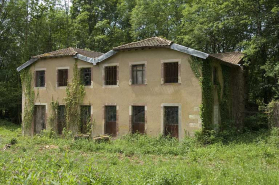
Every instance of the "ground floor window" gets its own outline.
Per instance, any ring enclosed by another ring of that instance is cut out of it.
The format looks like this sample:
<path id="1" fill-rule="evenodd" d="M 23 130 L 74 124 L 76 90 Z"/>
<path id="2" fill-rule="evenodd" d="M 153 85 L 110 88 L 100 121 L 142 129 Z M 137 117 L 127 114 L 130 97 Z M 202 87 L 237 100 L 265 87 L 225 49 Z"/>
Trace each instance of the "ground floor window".
<path id="1" fill-rule="evenodd" d="M 34 133 L 37 134 L 41 132 L 42 130 L 46 129 L 46 122 L 45 118 L 46 112 L 46 105 L 35 105 L 34 110 Z"/>
<path id="2" fill-rule="evenodd" d="M 144 134 L 145 132 L 145 106 L 132 106 L 132 133 L 140 133 Z"/>
<path id="3" fill-rule="evenodd" d="M 67 127 L 66 126 L 66 112 L 65 105 L 59 105 L 58 108 L 57 124 L 57 128 L 58 134 L 62 134 L 63 128 Z"/>
<path id="4" fill-rule="evenodd" d="M 91 119 L 91 106 L 89 105 L 84 105 L 80 106 L 80 117 L 81 115 L 80 122 L 81 122 L 80 125 L 79 129 L 80 133 L 85 134 L 89 132 L 91 125 L 90 123 Z"/>
<path id="5" fill-rule="evenodd" d="M 165 106 L 164 109 L 164 134 L 167 136 L 175 137 L 178 138 L 179 114 L 179 107 L 177 106 Z"/>
<path id="6" fill-rule="evenodd" d="M 115 106 L 105 106 L 105 134 L 110 135 L 114 137 L 117 135 L 117 107 Z"/>

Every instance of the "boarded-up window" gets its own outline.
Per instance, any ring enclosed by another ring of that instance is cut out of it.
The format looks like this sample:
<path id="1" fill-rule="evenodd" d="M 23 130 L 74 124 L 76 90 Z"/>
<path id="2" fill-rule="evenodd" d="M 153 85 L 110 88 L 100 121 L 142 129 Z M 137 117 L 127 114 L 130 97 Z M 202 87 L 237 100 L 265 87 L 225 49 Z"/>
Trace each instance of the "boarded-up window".
<path id="1" fill-rule="evenodd" d="M 105 69 L 105 85 L 117 85 L 117 66 L 106 66 Z"/>
<path id="2" fill-rule="evenodd" d="M 91 84 L 91 68 L 81 68 L 80 72 L 81 80 L 82 84 L 86 86 L 90 86 Z"/>
<path id="3" fill-rule="evenodd" d="M 91 114 L 91 106 L 89 105 L 84 105 L 80 107 L 81 124 L 80 125 L 80 132 L 84 134 L 88 132 L 90 128 Z"/>
<path id="4" fill-rule="evenodd" d="M 213 81 L 214 85 L 218 85 L 218 72 L 217 67 L 213 67 Z"/>
<path id="5" fill-rule="evenodd" d="M 132 133 L 142 133 L 142 135 L 145 131 L 145 106 L 132 106 Z"/>
<path id="6" fill-rule="evenodd" d="M 45 71 L 43 70 L 41 71 L 36 71 L 36 79 L 35 86 L 38 87 L 45 87 Z"/>
<path id="7" fill-rule="evenodd" d="M 59 105 L 58 109 L 57 126 L 58 134 L 62 134 L 63 128 L 67 127 L 66 126 L 66 112 L 65 105 Z"/>
<path id="8" fill-rule="evenodd" d="M 117 122 L 116 106 L 105 106 L 105 134 L 111 135 L 112 136 L 116 136 L 117 131 L 116 120 Z"/>
<path id="9" fill-rule="evenodd" d="M 171 62 L 169 63 L 164 63 L 164 83 L 178 83 L 178 62 Z"/>
<path id="10" fill-rule="evenodd" d="M 143 64 L 139 65 L 132 65 L 132 84 L 144 84 L 145 72 L 145 65 Z"/>
<path id="11" fill-rule="evenodd" d="M 172 137 L 178 137 L 178 132 L 179 114 L 179 107 L 177 106 L 165 106 L 164 109 L 164 121 L 165 131 L 165 135 L 168 135 Z"/>
<path id="12" fill-rule="evenodd" d="M 40 133 L 43 129 L 46 129 L 45 118 L 46 110 L 46 106 L 44 105 L 35 105 L 34 110 L 34 133 L 36 134 Z"/>
<path id="13" fill-rule="evenodd" d="M 57 78 L 58 82 L 57 81 L 58 85 L 59 86 L 67 86 L 68 80 L 68 69 L 59 69 L 58 72 L 58 80 Z"/>

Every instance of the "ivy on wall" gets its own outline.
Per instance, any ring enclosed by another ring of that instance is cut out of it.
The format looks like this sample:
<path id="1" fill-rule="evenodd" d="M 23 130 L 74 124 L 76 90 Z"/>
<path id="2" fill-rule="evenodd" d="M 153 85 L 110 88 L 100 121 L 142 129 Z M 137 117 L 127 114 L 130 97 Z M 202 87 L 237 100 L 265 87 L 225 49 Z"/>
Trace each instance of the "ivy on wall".
<path id="1" fill-rule="evenodd" d="M 25 135 L 25 132 L 30 132 L 31 125 L 32 125 L 34 110 L 34 105 L 35 93 L 33 88 L 32 87 L 32 82 L 33 76 L 31 72 L 30 73 L 30 68 L 25 68 L 20 74 L 23 89 L 24 97 L 24 106 L 23 125 L 23 130 Z"/>
<path id="2" fill-rule="evenodd" d="M 189 59 L 190 66 L 195 75 L 196 78 L 200 80 L 201 80 L 202 74 L 202 68 L 203 60 L 199 58 L 195 57 L 191 57 L 190 61 Z"/>
<path id="3" fill-rule="evenodd" d="M 80 73 L 77 66 L 77 58 L 74 65 L 72 83 L 68 83 L 68 85 L 66 89 L 66 97 L 64 98 L 66 110 L 66 129 L 75 133 L 77 133 L 80 123 L 80 105 L 83 101 L 83 99 L 85 95 L 85 91 L 84 86 L 81 82 L 80 77 Z"/>
<path id="4" fill-rule="evenodd" d="M 54 101 L 52 100 L 51 104 L 50 102 L 51 113 L 48 119 L 49 127 L 50 125 L 50 130 L 53 130 L 57 132 L 57 125 L 58 111 L 59 103 L 58 101 Z"/>
<path id="5" fill-rule="evenodd" d="M 212 72 L 212 68 L 210 64 L 209 60 L 205 60 L 202 64 L 202 76 L 201 80 L 202 90 L 202 100 L 201 111 L 202 127 L 202 131 L 205 132 L 213 129 L 213 123 L 212 125 L 213 119 L 213 106 L 214 102 L 213 91 Z"/>

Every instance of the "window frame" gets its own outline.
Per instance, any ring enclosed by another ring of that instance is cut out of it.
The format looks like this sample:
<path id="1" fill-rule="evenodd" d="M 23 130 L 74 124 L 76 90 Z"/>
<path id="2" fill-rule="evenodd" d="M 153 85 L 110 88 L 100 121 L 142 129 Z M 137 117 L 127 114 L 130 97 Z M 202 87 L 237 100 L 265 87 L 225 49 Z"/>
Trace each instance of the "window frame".
<path id="1" fill-rule="evenodd" d="M 90 108 L 89 119 L 90 122 L 92 122 L 92 119 L 93 109 L 92 105 L 88 104 L 82 104 L 79 106 L 80 110 L 80 121 L 81 123 L 79 126 L 82 127 L 82 125 L 80 125 L 84 123 L 81 122 L 82 120 L 82 116 L 83 112 L 82 114 L 82 108 L 86 107 L 89 108 Z M 81 132 L 80 128 L 79 127 L 79 132 Z M 85 134 L 87 133 L 83 133 L 81 134 Z"/>
<path id="2" fill-rule="evenodd" d="M 170 85 L 181 84 L 181 59 L 170 59 L 168 60 L 161 60 L 161 84 L 164 85 Z M 174 63 L 177 62 L 178 64 L 178 81 L 176 82 L 166 83 L 165 80 L 165 64 L 168 63 Z"/>
<path id="3" fill-rule="evenodd" d="M 57 89 L 58 88 L 65 89 L 67 86 L 69 82 L 69 73 L 70 69 L 69 71 L 70 67 L 57 67 L 56 70 L 57 75 L 56 84 Z M 65 86 L 60 86 L 59 83 L 59 70 L 67 70 L 68 71 L 67 74 L 68 72 L 67 77 L 67 85 Z"/>
<path id="4" fill-rule="evenodd" d="M 178 139 L 181 140 L 182 138 L 182 125 L 181 127 L 182 121 L 181 123 L 182 119 L 182 107 L 180 103 L 162 103 L 161 106 L 161 134 L 164 135 L 165 135 L 165 125 L 164 120 L 165 112 L 164 114 L 165 110 L 165 107 L 178 107 Z"/>
<path id="5" fill-rule="evenodd" d="M 35 75 L 33 76 L 35 76 L 34 83 L 34 87 L 37 88 L 46 88 L 46 69 L 44 68 L 38 68 L 34 70 Z M 44 86 L 37 86 L 37 72 L 42 72 L 40 71 L 44 71 Z"/>
<path id="6" fill-rule="evenodd" d="M 134 112 L 133 111 L 133 107 L 140 106 L 140 107 L 144 107 L 144 115 L 145 113 L 144 117 L 145 115 L 144 120 L 145 118 L 144 123 L 144 133 L 146 133 L 147 127 L 147 106 L 143 104 L 133 104 L 129 106 L 129 130 L 131 134 L 133 131 L 133 116 Z"/>
<path id="7" fill-rule="evenodd" d="M 117 63 L 113 63 L 111 64 L 107 64 L 103 65 L 103 70 L 102 70 L 103 72 L 103 76 L 102 74 L 103 78 L 103 87 L 109 88 L 118 87 L 119 87 L 119 64 Z M 116 85 L 106 85 L 106 67 L 114 67 L 112 66 L 116 66 Z"/>
<path id="8" fill-rule="evenodd" d="M 134 86 L 138 86 L 147 85 L 147 61 L 141 61 L 137 62 L 130 62 L 129 64 L 130 68 L 129 66 L 130 70 L 130 76 L 129 85 Z M 143 71 L 144 71 L 143 83 L 141 84 L 133 84 L 133 66 L 135 66 L 136 65 L 144 65 Z"/>
<path id="9" fill-rule="evenodd" d="M 118 123 L 119 119 L 118 110 L 119 112 L 119 106 L 115 104 L 111 103 L 111 104 L 108 103 L 104 105 L 103 108 L 103 135 L 105 135 L 107 131 L 106 130 L 106 122 L 107 124 L 106 120 L 107 122 L 106 118 L 107 114 L 106 116 L 106 107 L 109 106 L 115 106 L 116 108 L 116 136 L 114 137 L 117 137 L 119 132 L 119 127 Z"/>
<path id="10" fill-rule="evenodd" d="M 83 65 L 85 66 L 81 65 L 83 66 L 78 66 L 78 68 L 80 71 L 79 70 L 81 76 L 81 70 L 85 68 L 90 68 L 91 70 L 91 84 L 89 85 L 84 85 L 85 88 L 93 88 L 93 67 L 88 65 Z"/>

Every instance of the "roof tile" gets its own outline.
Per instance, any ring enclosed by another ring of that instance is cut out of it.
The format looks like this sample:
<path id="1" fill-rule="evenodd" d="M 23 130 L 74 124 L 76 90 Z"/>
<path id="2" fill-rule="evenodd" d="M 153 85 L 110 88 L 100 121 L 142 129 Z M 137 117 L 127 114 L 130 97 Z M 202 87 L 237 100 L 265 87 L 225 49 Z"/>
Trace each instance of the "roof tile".
<path id="1" fill-rule="evenodd" d="M 239 64 L 242 59 L 243 59 L 244 56 L 245 55 L 239 52 L 224 52 L 226 53 L 222 53 L 210 54 L 211 57 L 221 60 L 228 63 L 235 64 L 235 65 Z"/>

